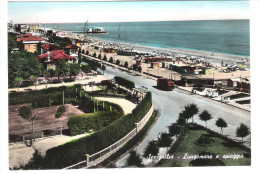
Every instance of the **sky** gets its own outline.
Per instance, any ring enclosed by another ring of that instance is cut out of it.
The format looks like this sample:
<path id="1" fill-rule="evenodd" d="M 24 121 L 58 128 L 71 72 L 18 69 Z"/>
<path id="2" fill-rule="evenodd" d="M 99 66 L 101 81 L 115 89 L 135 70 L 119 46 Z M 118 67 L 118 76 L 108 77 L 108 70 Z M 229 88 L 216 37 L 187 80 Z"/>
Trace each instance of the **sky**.
<path id="1" fill-rule="evenodd" d="M 162 1 L 149 1 L 151 2 L 144 1 L 139 2 L 8 2 L 8 21 L 13 20 L 14 23 L 78 23 L 87 21 L 91 22 L 120 22 L 143 21 L 171 21 L 194 20 L 207 20 L 230 19 L 249 19 L 249 1 Z"/>

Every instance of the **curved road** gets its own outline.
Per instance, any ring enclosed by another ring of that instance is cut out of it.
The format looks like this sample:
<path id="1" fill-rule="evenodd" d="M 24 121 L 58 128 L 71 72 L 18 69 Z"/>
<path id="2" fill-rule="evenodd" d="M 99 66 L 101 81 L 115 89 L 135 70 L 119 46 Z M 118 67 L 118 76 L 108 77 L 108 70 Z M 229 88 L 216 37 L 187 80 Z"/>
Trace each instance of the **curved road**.
<path id="1" fill-rule="evenodd" d="M 143 86 L 147 87 L 152 93 L 153 101 L 156 109 L 160 111 L 160 115 L 157 121 L 143 141 L 135 149 L 139 154 L 143 154 L 144 149 L 150 140 L 156 140 L 160 132 L 167 131 L 168 127 L 177 120 L 179 113 L 183 110 L 185 105 L 192 103 L 196 103 L 199 108 L 199 111 L 206 109 L 212 114 L 213 118 L 208 123 L 208 128 L 209 128 L 217 132 L 221 130 L 215 126 L 215 122 L 218 117 L 222 117 L 228 124 L 228 127 L 224 129 L 224 134 L 229 136 L 230 138 L 237 139 L 236 134 L 235 136 L 236 129 L 241 122 L 244 123 L 250 127 L 250 112 L 245 111 L 225 104 L 214 101 L 210 99 L 199 96 L 191 95 L 189 93 L 183 92 L 178 89 L 174 89 L 173 91 L 162 91 L 155 88 L 152 86 L 156 86 L 156 81 L 146 78 L 142 76 L 138 76 L 124 72 L 114 68 L 108 66 L 104 74 L 109 77 L 112 78 L 117 75 L 128 79 L 134 81 L 137 88 Z M 123 166 L 126 159 L 122 158 L 117 162 L 116 166 Z M 197 115 L 193 118 L 195 122 L 200 124 L 205 125 L 205 122 L 200 121 Z M 249 136 L 244 139 L 251 141 Z"/>

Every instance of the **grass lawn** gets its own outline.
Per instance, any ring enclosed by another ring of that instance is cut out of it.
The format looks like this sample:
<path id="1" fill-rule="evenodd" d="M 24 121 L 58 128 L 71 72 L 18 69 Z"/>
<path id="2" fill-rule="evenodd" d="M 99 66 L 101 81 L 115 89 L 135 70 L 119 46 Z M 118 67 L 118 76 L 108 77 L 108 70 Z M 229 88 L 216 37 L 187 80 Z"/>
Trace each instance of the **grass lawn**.
<path id="1" fill-rule="evenodd" d="M 247 166 L 251 164 L 251 158 L 246 158 L 245 156 L 239 159 L 226 159 L 220 158 L 224 156 L 222 155 L 235 154 L 241 154 L 248 153 L 239 147 L 235 145 L 233 145 L 224 140 L 220 138 L 216 137 L 204 130 L 188 130 L 183 140 L 179 145 L 173 154 L 175 159 L 163 160 L 156 166 L 161 167 L 172 167 L 176 166 L 181 167 L 188 167 L 191 160 L 193 159 L 184 159 L 185 153 L 189 155 L 200 155 L 198 154 L 204 151 L 213 153 L 219 155 L 220 159 L 224 162 L 226 166 Z M 194 141 L 198 139 L 202 134 L 207 135 L 216 142 L 211 146 L 200 146 L 195 144 Z"/>

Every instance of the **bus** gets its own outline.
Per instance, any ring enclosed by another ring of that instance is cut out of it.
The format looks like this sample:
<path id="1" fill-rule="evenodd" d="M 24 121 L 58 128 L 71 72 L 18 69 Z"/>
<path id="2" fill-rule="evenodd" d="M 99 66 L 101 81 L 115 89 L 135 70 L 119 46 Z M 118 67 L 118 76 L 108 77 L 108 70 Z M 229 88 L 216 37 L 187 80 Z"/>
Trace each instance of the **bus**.
<path id="1" fill-rule="evenodd" d="M 157 81 L 157 86 L 159 89 L 168 90 L 173 90 L 174 88 L 174 84 L 172 80 L 164 78 L 159 78 Z"/>

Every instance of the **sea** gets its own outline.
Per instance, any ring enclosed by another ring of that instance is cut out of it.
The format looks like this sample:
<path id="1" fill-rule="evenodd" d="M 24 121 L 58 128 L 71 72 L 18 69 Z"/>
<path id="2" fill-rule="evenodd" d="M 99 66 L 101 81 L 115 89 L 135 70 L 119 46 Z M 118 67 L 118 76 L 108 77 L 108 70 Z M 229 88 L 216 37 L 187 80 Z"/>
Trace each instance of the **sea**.
<path id="1" fill-rule="evenodd" d="M 84 27 L 86 23 L 70 23 L 48 24 L 43 24 L 42 27 L 51 28 L 55 30 L 74 32 L 84 32 L 84 28 L 91 27 L 102 27 L 109 33 L 90 35 L 89 36 L 109 41 L 122 42 L 135 44 L 169 48 L 177 48 L 212 52 L 217 53 L 223 53 L 233 55 L 250 56 L 250 33 L 249 20 L 200 20 L 198 21 L 167 21 L 145 22 L 122 22 L 100 23 L 87 23 L 86 27 Z"/>

